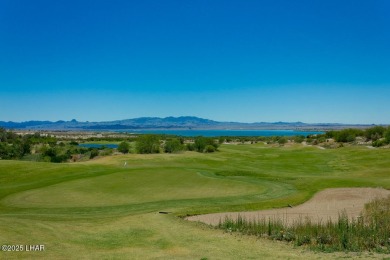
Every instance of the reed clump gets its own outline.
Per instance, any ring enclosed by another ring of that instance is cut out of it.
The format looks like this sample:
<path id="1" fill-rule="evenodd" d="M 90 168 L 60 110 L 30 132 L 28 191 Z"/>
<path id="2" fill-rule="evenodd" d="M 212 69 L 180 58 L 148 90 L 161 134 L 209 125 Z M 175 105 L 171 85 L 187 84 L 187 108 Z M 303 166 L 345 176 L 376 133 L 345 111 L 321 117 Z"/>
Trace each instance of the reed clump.
<path id="1" fill-rule="evenodd" d="M 390 253 L 390 196 L 382 199 L 376 199 L 365 205 L 365 208 L 359 217 L 350 219 L 345 212 L 340 213 L 338 220 L 334 222 L 330 220 L 324 222 L 320 221 L 314 222 L 309 219 L 302 218 L 292 223 L 288 223 L 285 219 L 278 217 L 271 218 L 247 219 L 241 216 L 236 219 L 228 218 L 220 221 L 218 227 L 230 232 L 237 232 L 247 235 L 253 235 L 261 237 L 293 243 L 297 246 L 304 246 L 313 250 L 317 250 L 330 252 L 335 251 L 349 251 L 354 252 L 369 251 L 381 253 Z"/>

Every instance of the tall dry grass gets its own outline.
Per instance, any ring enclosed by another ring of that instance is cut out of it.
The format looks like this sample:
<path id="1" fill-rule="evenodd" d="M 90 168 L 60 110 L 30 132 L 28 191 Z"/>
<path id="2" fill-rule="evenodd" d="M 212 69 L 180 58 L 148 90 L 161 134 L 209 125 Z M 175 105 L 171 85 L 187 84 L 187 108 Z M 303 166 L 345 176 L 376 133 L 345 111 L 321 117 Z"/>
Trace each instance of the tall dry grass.
<path id="1" fill-rule="evenodd" d="M 237 232 L 248 235 L 253 235 L 293 243 L 297 246 L 305 246 L 313 250 L 328 251 L 372 251 L 382 253 L 390 253 L 390 196 L 383 199 L 376 199 L 366 205 L 361 215 L 357 218 L 350 220 L 345 212 L 340 213 L 337 223 L 330 221 L 315 223 L 303 218 L 296 221 L 292 224 L 288 225 L 286 221 L 280 218 L 275 218 L 251 220 L 246 219 L 240 216 L 235 220 L 227 218 L 219 223 L 219 227 L 229 232 Z"/>

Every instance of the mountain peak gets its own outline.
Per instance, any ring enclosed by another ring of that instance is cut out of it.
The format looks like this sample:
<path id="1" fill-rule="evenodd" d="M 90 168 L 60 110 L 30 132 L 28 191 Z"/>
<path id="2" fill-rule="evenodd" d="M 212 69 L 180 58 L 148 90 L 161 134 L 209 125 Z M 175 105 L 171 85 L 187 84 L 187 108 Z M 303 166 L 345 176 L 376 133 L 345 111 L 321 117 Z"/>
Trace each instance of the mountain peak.
<path id="1" fill-rule="evenodd" d="M 291 123 L 282 121 L 270 123 L 270 122 L 249 123 L 229 122 L 220 122 L 193 116 L 184 116 L 176 117 L 170 116 L 165 118 L 155 117 L 142 117 L 130 119 L 112 121 L 98 122 L 79 122 L 75 119 L 68 121 L 63 121 L 61 120 L 56 122 L 46 121 L 31 121 L 16 123 L 18 122 L 4 122 L 0 121 L 0 127 L 3 127 L 11 129 L 23 129 L 56 130 L 126 130 L 149 129 L 242 129 L 291 129 L 339 129 L 345 127 L 368 127 L 368 125 L 359 125 L 337 124 L 308 124 L 300 122 L 295 122 Z"/>

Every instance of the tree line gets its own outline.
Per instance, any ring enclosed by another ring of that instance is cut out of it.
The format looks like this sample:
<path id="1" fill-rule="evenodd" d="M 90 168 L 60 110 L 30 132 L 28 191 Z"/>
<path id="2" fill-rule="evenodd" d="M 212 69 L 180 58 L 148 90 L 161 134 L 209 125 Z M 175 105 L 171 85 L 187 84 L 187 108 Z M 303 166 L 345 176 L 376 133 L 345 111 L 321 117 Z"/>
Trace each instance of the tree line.
<path id="1" fill-rule="evenodd" d="M 382 126 L 375 126 L 365 129 L 356 129 L 350 128 L 337 131 L 330 131 L 326 132 L 325 137 L 328 138 L 333 138 L 336 142 L 347 143 L 355 142 L 358 137 L 362 138 L 366 142 L 372 142 L 373 147 L 379 147 L 385 145 L 390 144 L 390 126 L 386 127 Z"/>
<path id="2" fill-rule="evenodd" d="M 194 151 L 202 153 L 209 153 L 217 151 L 219 146 L 219 142 L 214 138 L 199 136 L 194 138 L 193 142 L 189 142 L 185 143 L 185 139 L 181 137 L 170 137 L 161 139 L 161 137 L 154 135 L 140 135 L 135 141 L 135 145 L 134 152 L 139 154 L 166 153 L 175 153 L 183 151 Z M 118 149 L 119 152 L 126 153 L 131 152 L 131 147 L 129 143 L 125 141 L 119 144 Z"/>
<path id="3" fill-rule="evenodd" d="M 77 141 L 73 140 L 60 140 L 54 136 L 39 133 L 20 135 L 0 127 L 0 159 L 18 159 L 60 163 L 58 162 L 79 161 L 92 159 L 98 156 L 112 155 L 115 151 L 123 153 L 137 153 L 141 154 L 164 153 L 177 153 L 183 151 L 193 151 L 209 153 L 217 151 L 219 145 L 218 140 L 213 138 L 201 137 L 194 138 L 193 142 L 189 142 L 185 143 L 186 139 L 179 137 L 166 137 L 158 135 L 141 135 L 135 138 L 119 139 L 123 142 L 119 143 L 117 150 L 103 146 L 96 148 L 92 148 L 81 147 Z"/>
<path id="4" fill-rule="evenodd" d="M 36 161 L 51 162 L 63 162 L 70 161 L 74 158 L 82 159 L 86 160 L 91 159 L 101 154 L 108 155 L 113 153 L 108 148 L 108 150 L 103 147 L 102 149 L 80 147 L 78 142 L 73 141 L 62 141 L 51 135 L 36 133 L 23 135 L 19 135 L 11 131 L 5 130 L 4 128 L 0 128 L 0 159 L 20 159 Z"/>
<path id="5" fill-rule="evenodd" d="M 58 162 L 79 161 L 92 159 L 98 156 L 104 156 L 113 154 L 114 152 L 147 154 L 160 153 L 176 153 L 184 151 L 193 151 L 203 153 L 211 153 L 217 151 L 221 144 L 233 142 L 238 143 L 250 143 L 265 142 L 269 144 L 273 143 L 282 146 L 288 142 L 301 143 L 305 141 L 310 144 L 315 144 L 326 143 L 328 139 L 333 139 L 338 143 L 355 143 L 359 137 L 363 142 L 370 142 L 373 146 L 378 147 L 390 144 L 390 127 L 378 126 L 374 126 L 366 129 L 346 129 L 334 131 L 328 131 L 323 134 L 317 135 L 285 137 L 283 136 L 277 136 L 265 137 L 261 136 L 243 137 L 207 137 L 199 136 L 194 138 L 173 136 L 157 135 L 150 134 L 146 135 L 133 136 L 121 139 L 115 138 L 116 142 L 121 141 L 116 149 L 112 149 L 107 147 L 91 148 L 81 147 L 77 141 L 73 140 L 60 140 L 53 135 L 37 133 L 20 135 L 0 127 L 0 159 L 19 159 L 52 162 Z M 108 142 L 115 140 L 97 139 L 100 141 L 104 140 Z"/>

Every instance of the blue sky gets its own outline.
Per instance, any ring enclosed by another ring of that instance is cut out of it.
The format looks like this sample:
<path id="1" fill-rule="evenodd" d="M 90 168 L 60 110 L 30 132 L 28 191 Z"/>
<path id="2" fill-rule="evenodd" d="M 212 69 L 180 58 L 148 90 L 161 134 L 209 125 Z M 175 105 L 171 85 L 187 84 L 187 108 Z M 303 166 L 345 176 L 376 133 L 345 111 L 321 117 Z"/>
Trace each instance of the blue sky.
<path id="1" fill-rule="evenodd" d="M 383 0 L 373 1 L 324 1 L 253 0 L 241 1 L 197 0 L 191 1 L 107 1 L 92 0 L 88 1 L 41 1 L 1 0 L 0 7 L 0 121 L 55 120 L 103 121 L 148 116 L 196 116 L 222 121 L 259 122 L 284 121 L 362 123 L 390 123 L 390 1 Z"/>

